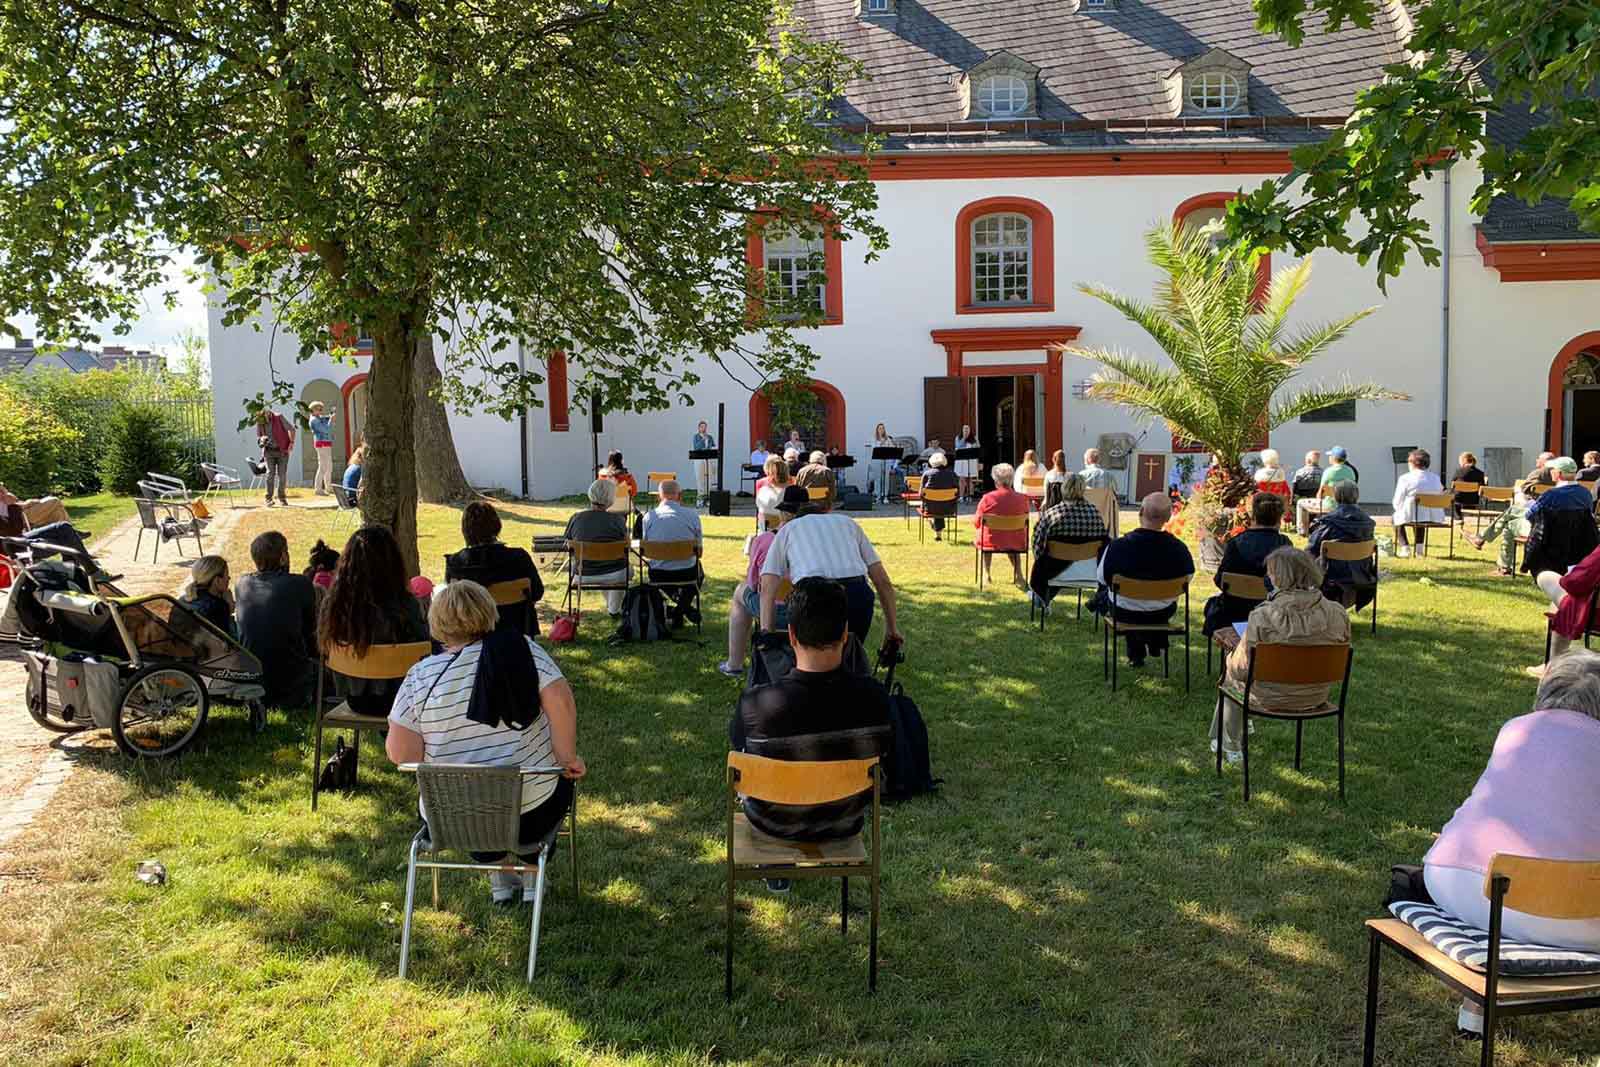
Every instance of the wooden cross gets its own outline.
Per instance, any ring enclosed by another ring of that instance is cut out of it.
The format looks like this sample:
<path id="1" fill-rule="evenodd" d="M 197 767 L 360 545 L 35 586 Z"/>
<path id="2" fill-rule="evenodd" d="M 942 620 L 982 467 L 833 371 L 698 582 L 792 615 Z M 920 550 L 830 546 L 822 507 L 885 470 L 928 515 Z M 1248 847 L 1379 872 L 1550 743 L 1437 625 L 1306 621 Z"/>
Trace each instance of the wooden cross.
<path id="1" fill-rule="evenodd" d="M 1151 455 L 1146 457 L 1145 462 L 1145 476 L 1149 479 L 1154 479 L 1159 478 L 1163 471 L 1165 466 L 1165 462 L 1164 457 Z"/>

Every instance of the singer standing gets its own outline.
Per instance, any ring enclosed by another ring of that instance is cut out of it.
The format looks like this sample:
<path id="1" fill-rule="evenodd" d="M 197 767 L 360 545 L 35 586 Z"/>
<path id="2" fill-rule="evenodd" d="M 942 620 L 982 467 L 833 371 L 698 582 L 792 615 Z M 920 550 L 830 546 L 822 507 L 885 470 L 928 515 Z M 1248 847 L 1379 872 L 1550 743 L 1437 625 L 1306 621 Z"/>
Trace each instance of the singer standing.
<path id="1" fill-rule="evenodd" d="M 707 460 L 694 460 L 698 487 L 696 506 L 703 509 L 708 506 L 708 490 L 711 473 L 711 461 Z M 703 420 L 697 424 L 697 431 L 693 437 L 693 449 L 697 450 L 717 448 L 713 435 L 709 435 L 707 422 Z"/>
<path id="2" fill-rule="evenodd" d="M 963 499 L 972 499 L 974 495 L 974 480 L 979 476 L 979 465 L 976 459 L 962 459 L 955 462 L 956 473 L 959 478 L 960 494 Z M 957 451 L 980 446 L 969 424 L 963 424 L 954 446 Z"/>

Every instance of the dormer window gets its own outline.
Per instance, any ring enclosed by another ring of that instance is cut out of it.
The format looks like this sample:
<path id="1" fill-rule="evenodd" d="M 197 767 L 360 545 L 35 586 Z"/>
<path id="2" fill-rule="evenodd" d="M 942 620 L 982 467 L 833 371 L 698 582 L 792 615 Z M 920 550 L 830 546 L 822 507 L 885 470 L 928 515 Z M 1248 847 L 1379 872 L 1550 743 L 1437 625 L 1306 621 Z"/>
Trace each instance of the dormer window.
<path id="1" fill-rule="evenodd" d="M 1250 65 L 1222 49 L 1214 48 L 1175 67 L 1167 73 L 1164 81 L 1170 116 L 1175 117 L 1196 117 L 1233 116 L 1249 112 L 1249 89 Z"/>
<path id="2" fill-rule="evenodd" d="M 865 0 L 864 9 L 868 14 L 888 14 L 891 10 L 891 5 L 890 0 Z"/>
<path id="3" fill-rule="evenodd" d="M 1037 116 L 1038 67 L 1010 53 L 1001 50 L 966 71 L 957 82 L 962 94 L 964 117 L 970 119 L 1010 119 Z"/>
<path id="4" fill-rule="evenodd" d="M 863 18 L 888 18 L 897 15 L 898 0 L 857 0 L 857 14 Z"/>
<path id="5" fill-rule="evenodd" d="M 1022 78 L 1009 74 L 989 76 L 980 82 L 978 92 L 978 108 L 989 115 L 996 118 L 1017 116 L 1025 113 L 1028 107 L 1028 89 Z"/>
<path id="6" fill-rule="evenodd" d="M 1217 114 L 1232 112 L 1237 109 L 1243 95 L 1240 79 L 1232 73 L 1218 71 L 1210 71 L 1193 75 L 1185 80 L 1188 106 L 1198 112 Z"/>

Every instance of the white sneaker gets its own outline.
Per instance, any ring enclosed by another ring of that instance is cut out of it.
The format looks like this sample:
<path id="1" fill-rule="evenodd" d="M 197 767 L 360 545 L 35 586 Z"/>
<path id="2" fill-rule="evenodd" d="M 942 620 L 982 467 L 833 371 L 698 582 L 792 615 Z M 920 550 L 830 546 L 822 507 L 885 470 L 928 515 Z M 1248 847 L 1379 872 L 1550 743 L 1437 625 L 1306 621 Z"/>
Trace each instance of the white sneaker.
<path id="1" fill-rule="evenodd" d="M 522 903 L 530 905 L 535 902 L 537 890 L 537 872 L 531 872 L 521 875 Z M 546 897 L 549 892 L 551 880 L 549 867 L 547 862 L 544 890 Z"/>
<path id="2" fill-rule="evenodd" d="M 491 897 L 494 904 L 507 907 L 513 905 L 516 892 L 521 886 L 521 880 L 518 874 L 511 872 L 495 871 L 490 874 Z"/>
<path id="3" fill-rule="evenodd" d="M 1463 1000 L 1458 1011 L 1457 1028 L 1461 1032 L 1481 1036 L 1483 1032 L 1483 1018 L 1480 1012 L 1468 1002 Z"/>
<path id="4" fill-rule="evenodd" d="M 1412 554 L 1412 549 L 1408 546 L 1397 546 L 1395 550 L 1396 558 L 1409 558 Z"/>

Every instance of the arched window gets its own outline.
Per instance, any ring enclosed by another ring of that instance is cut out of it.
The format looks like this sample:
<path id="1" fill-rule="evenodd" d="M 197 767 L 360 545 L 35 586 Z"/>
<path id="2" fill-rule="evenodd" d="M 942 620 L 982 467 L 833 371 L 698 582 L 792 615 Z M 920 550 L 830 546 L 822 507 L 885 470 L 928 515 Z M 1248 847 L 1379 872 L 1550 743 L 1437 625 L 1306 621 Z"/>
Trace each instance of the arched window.
<path id="1" fill-rule="evenodd" d="M 1227 238 L 1222 224 L 1226 218 L 1226 205 L 1240 194 L 1229 192 L 1203 194 L 1190 198 L 1179 205 L 1173 216 L 1174 225 L 1208 229 L 1214 248 L 1220 248 Z M 1272 274 L 1271 253 L 1264 253 L 1256 260 L 1256 284 L 1253 296 L 1257 308 L 1265 303 L 1270 287 Z"/>
<path id="2" fill-rule="evenodd" d="M 1011 74 L 1000 74 L 985 78 L 980 82 L 978 90 L 978 107 L 983 114 L 994 117 L 1009 117 L 1022 114 L 1027 108 L 1028 92 L 1026 84 L 1022 78 Z"/>
<path id="3" fill-rule="evenodd" d="M 764 236 L 764 263 L 767 301 L 777 314 L 794 316 L 809 310 L 825 311 L 824 282 L 824 246 L 820 235 L 813 237 L 796 230 L 783 230 L 776 223 L 768 226 Z"/>
<path id="4" fill-rule="evenodd" d="M 978 305 L 993 304 L 1030 303 L 1032 290 L 1032 227 L 1029 219 L 1021 214 L 1005 213 L 982 216 L 972 222 L 972 287 L 973 303 Z"/>
<path id="5" fill-rule="evenodd" d="M 1207 71 L 1185 77 L 1188 102 L 1193 110 L 1209 113 L 1224 113 L 1236 110 L 1242 98 L 1242 86 L 1239 78 L 1234 74 L 1218 71 Z"/>
<path id="6" fill-rule="evenodd" d="M 1053 216 L 1041 202 L 1019 197 L 991 197 L 968 204 L 958 214 L 956 221 L 956 313 L 961 314 L 1054 311 L 1054 273 Z"/>

